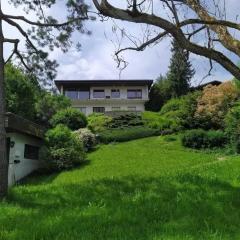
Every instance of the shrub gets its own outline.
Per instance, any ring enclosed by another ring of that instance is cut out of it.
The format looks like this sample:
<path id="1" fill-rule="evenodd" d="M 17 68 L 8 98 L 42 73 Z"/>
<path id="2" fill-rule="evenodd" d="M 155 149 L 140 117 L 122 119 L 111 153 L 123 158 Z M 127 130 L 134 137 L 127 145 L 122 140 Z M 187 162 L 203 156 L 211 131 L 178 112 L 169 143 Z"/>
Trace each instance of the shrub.
<path id="1" fill-rule="evenodd" d="M 168 101 L 162 108 L 160 112 L 162 118 L 166 119 L 170 124 L 170 129 L 174 131 L 179 131 L 185 129 L 190 129 L 194 128 L 196 124 L 194 116 L 196 109 L 198 96 L 202 93 L 198 92 L 193 92 L 195 93 L 190 93 L 182 97 L 178 98 L 174 98 Z"/>
<path id="2" fill-rule="evenodd" d="M 239 96 L 239 91 L 233 82 L 225 82 L 217 86 L 208 85 L 208 86 L 204 88 L 202 95 L 198 100 L 197 108 L 196 110 L 195 117 L 198 123 L 198 127 L 206 129 L 222 129 L 224 126 L 224 119 L 229 109 L 234 103 Z"/>
<path id="3" fill-rule="evenodd" d="M 185 133 L 182 138 L 182 144 L 183 146 L 196 149 L 222 147 L 228 142 L 224 133 L 220 131 L 207 131 L 200 129 L 194 129 L 196 130 L 191 130 Z"/>
<path id="4" fill-rule="evenodd" d="M 49 130 L 46 134 L 45 140 L 46 144 L 46 148 L 44 156 L 44 159 L 48 168 L 54 171 L 58 171 L 71 168 L 81 163 L 85 159 L 85 155 L 82 142 L 72 133 L 70 129 L 63 125 L 58 125 L 53 129 Z"/>
<path id="5" fill-rule="evenodd" d="M 130 127 L 141 126 L 145 123 L 143 123 L 141 115 L 137 113 L 131 113 L 129 112 L 121 113 L 117 115 L 115 111 L 115 116 L 112 116 L 112 120 L 111 121 L 108 125 L 107 127 L 110 128 L 121 128 Z"/>
<path id="6" fill-rule="evenodd" d="M 131 127 L 133 128 L 117 129 L 109 129 L 104 131 L 99 134 L 99 140 L 104 143 L 117 142 L 122 142 L 136 139 L 153 136 L 159 134 L 159 131 L 157 131 L 153 129 L 145 127 Z"/>
<path id="7" fill-rule="evenodd" d="M 150 112 L 146 111 L 142 113 L 142 119 L 145 126 L 154 129 L 158 129 L 160 131 L 168 129 L 170 129 L 173 124 L 173 121 L 162 116 L 158 113 L 154 112 Z"/>
<path id="8" fill-rule="evenodd" d="M 111 123 L 112 119 L 112 117 L 106 115 L 101 113 L 94 113 L 88 116 L 88 128 L 95 133 L 97 133 L 105 130 L 107 126 Z"/>
<path id="9" fill-rule="evenodd" d="M 225 118 L 225 131 L 231 144 L 239 154 L 240 152 L 240 113 L 240 103 L 239 101 L 236 105 L 229 110 Z"/>
<path id="10" fill-rule="evenodd" d="M 54 127 L 58 125 L 59 124 L 63 124 L 65 125 L 72 130 L 78 130 L 79 128 L 83 128 L 87 126 L 87 119 L 85 115 L 83 113 L 76 109 L 72 108 L 68 108 L 58 112 L 54 115 L 50 121 L 51 125 Z"/>
<path id="11" fill-rule="evenodd" d="M 76 131 L 75 132 L 76 136 L 83 142 L 83 145 L 86 151 L 87 151 L 93 148 L 96 144 L 96 138 L 95 136 L 89 129 L 85 128 L 84 129 L 80 129 Z"/>

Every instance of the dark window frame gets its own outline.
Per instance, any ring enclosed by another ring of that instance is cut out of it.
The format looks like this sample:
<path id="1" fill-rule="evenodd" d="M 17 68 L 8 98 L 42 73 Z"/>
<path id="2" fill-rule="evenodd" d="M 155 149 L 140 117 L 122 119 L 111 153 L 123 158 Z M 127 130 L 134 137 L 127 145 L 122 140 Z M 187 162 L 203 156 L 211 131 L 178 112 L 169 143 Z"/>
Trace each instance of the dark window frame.
<path id="1" fill-rule="evenodd" d="M 105 107 L 93 107 L 93 112 L 96 113 L 105 113 Z M 97 109 L 101 111 L 96 111 Z M 99 109 L 103 109 L 103 111 L 102 111 Z"/>
<path id="2" fill-rule="evenodd" d="M 38 146 L 27 144 L 25 144 L 24 149 L 24 158 L 26 159 L 35 160 L 39 160 L 39 155 L 40 147 Z"/>
<path id="3" fill-rule="evenodd" d="M 67 88 L 66 90 L 65 88 L 64 95 L 67 97 L 73 100 L 85 100 L 90 99 L 90 89 L 72 88 Z M 80 97 L 81 92 L 87 93 L 87 97 L 81 98 Z M 74 97 L 70 96 L 69 93 L 73 94 L 74 92 L 76 96 Z"/>
<path id="4" fill-rule="evenodd" d="M 93 89 L 93 98 L 102 99 L 106 98 L 105 97 L 105 89 Z M 95 97 L 95 93 L 103 93 L 103 96 L 102 97 L 96 96 Z"/>
<path id="5" fill-rule="evenodd" d="M 120 98 L 120 89 L 111 89 L 111 98 Z M 118 93 L 118 95 L 116 96 L 112 95 L 115 94 Z"/>
<path id="6" fill-rule="evenodd" d="M 130 99 L 142 99 L 142 89 L 128 89 L 127 92 L 127 98 Z M 129 96 L 130 91 L 131 92 L 133 93 L 134 91 L 134 96 Z M 138 93 L 140 93 L 140 96 L 138 96 Z"/>

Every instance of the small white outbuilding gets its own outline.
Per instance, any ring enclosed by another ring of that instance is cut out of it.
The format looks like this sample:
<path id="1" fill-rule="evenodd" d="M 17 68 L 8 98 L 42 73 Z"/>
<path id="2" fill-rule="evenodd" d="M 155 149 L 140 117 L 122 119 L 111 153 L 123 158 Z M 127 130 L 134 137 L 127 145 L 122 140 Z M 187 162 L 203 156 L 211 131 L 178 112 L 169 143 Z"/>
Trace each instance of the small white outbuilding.
<path id="1" fill-rule="evenodd" d="M 9 187 L 11 186 L 34 171 L 38 169 L 41 165 L 41 161 L 39 158 L 39 151 L 43 143 L 44 134 L 45 130 L 44 128 L 30 121 L 11 113 L 7 113 L 6 116 L 5 125 L 7 133 L 7 155 L 9 163 L 8 180 Z"/>

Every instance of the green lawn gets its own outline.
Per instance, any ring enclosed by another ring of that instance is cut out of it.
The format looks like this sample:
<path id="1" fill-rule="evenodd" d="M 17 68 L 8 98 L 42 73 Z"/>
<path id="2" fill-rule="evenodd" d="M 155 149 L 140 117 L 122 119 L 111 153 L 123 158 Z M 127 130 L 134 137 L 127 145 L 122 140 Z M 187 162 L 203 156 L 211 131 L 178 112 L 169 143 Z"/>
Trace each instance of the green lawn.
<path id="1" fill-rule="evenodd" d="M 154 137 L 118 144 L 103 145 L 96 151 L 88 155 L 89 162 L 78 169 L 56 175 L 34 178 L 30 178 L 25 186 L 18 186 L 11 189 L 9 197 L 4 203 L 0 203 L 0 239 L 38 240 L 70 240 L 74 239 L 95 240 L 133 240 L 206 239 L 240 239 L 240 157 L 226 156 L 222 153 L 204 153 L 183 149 L 178 141 L 168 141 L 163 137 Z"/>

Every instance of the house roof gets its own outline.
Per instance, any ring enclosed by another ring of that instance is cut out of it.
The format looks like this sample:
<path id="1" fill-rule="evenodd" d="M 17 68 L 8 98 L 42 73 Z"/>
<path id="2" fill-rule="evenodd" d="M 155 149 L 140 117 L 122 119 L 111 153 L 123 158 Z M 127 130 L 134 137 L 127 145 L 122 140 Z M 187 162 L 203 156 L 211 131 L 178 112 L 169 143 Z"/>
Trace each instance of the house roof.
<path id="1" fill-rule="evenodd" d="M 6 131 L 9 132 L 17 132 L 32 136 L 38 138 L 43 139 L 44 137 L 45 132 L 45 128 L 37 124 L 30 121 L 15 114 L 9 112 L 5 114 L 5 123 Z"/>
<path id="2" fill-rule="evenodd" d="M 86 86 L 92 85 L 97 86 L 107 86 L 112 85 L 116 86 L 127 85 L 131 86 L 132 85 L 148 85 L 150 88 L 151 84 L 152 86 L 153 80 L 147 79 L 124 79 L 120 80 L 114 79 L 106 79 L 102 80 L 98 79 L 100 80 L 55 80 L 55 83 L 58 89 L 60 90 L 61 86 L 74 87 L 76 87 L 80 85 L 83 86 L 85 85 Z"/>
<path id="3" fill-rule="evenodd" d="M 222 84 L 222 82 L 217 80 L 213 80 L 215 81 L 212 81 L 199 85 L 195 87 L 193 87 L 193 90 L 203 90 L 203 88 L 209 85 L 217 86 L 221 84 Z"/>

